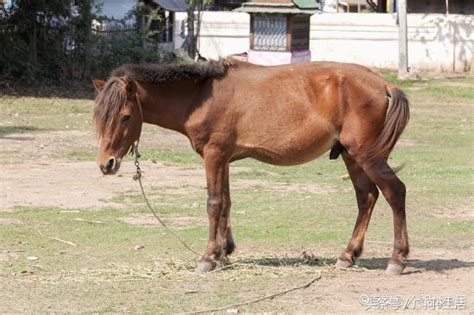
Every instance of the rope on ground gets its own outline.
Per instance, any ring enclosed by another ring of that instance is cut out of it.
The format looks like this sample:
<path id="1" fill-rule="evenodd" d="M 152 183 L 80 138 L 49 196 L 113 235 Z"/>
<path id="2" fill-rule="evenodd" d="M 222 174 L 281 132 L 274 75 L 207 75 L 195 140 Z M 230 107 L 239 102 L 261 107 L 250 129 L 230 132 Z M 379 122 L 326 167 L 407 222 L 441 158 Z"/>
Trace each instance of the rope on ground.
<path id="1" fill-rule="evenodd" d="M 44 235 L 41 231 L 37 229 L 37 232 L 43 237 L 51 239 L 62 243 L 67 244 L 71 246 L 77 247 L 78 245 L 76 243 L 69 241 L 61 239 L 56 237 L 52 237 Z"/>
<path id="2" fill-rule="evenodd" d="M 134 156 L 134 163 L 136 168 L 136 172 L 132 179 L 139 182 L 139 185 L 144 199 L 147 206 L 154 216 L 165 229 L 169 233 L 177 240 L 187 249 L 198 256 L 202 256 L 202 254 L 198 252 L 185 243 L 179 236 L 166 225 L 154 210 L 151 205 L 145 193 L 141 179 L 142 173 L 139 162 L 140 154 L 138 150 L 138 146 L 140 141 L 140 136 L 132 145 L 130 152 L 131 155 Z M 143 115 L 143 111 L 141 103 L 137 94 L 136 97 L 136 101 L 140 114 L 142 123 L 144 122 Z"/>
<path id="3" fill-rule="evenodd" d="M 185 241 L 181 238 L 172 230 L 171 230 L 157 214 L 151 206 L 151 205 L 146 195 L 142 184 L 141 177 L 141 172 L 137 165 L 137 173 L 134 177 L 134 179 L 138 181 L 142 195 L 147 206 L 151 212 L 161 225 L 177 240 L 187 249 L 200 257 L 202 254 L 198 252 L 188 245 L 187 245 Z"/>
<path id="4" fill-rule="evenodd" d="M 265 296 L 260 298 L 247 301 L 216 308 L 210 309 L 201 310 L 187 313 L 185 314 L 194 314 L 209 313 L 221 311 L 233 308 L 247 305 L 274 298 L 296 290 L 304 289 L 308 287 L 315 282 L 321 279 L 321 275 L 319 272 L 318 276 L 312 279 L 308 282 L 304 284 L 299 286 L 293 287 L 289 289 Z"/>

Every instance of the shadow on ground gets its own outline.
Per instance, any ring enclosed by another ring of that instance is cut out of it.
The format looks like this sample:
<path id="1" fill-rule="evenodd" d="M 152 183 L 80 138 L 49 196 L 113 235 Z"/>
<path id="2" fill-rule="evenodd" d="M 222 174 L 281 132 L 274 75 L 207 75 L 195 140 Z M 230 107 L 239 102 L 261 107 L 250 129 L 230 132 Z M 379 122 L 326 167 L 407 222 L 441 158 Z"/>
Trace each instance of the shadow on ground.
<path id="1" fill-rule="evenodd" d="M 468 261 L 463 261 L 456 259 L 434 259 L 430 260 L 412 259 L 408 259 L 406 262 L 407 266 L 421 270 L 430 271 L 442 271 L 458 269 L 463 268 L 474 268 L 474 262 Z M 366 268 L 370 270 L 377 269 L 385 269 L 388 263 L 388 258 L 373 258 L 369 259 L 360 259 L 358 262 L 358 266 Z"/>
<path id="2" fill-rule="evenodd" d="M 302 265 L 317 267 L 334 265 L 336 263 L 336 259 L 332 258 L 311 256 L 301 257 L 274 257 L 248 258 L 240 259 L 234 262 L 240 264 L 281 267 L 294 267 Z M 443 271 L 464 268 L 474 268 L 474 262 L 468 261 L 463 261 L 456 259 L 434 259 L 430 260 L 408 259 L 406 262 L 407 266 L 421 270 L 430 271 Z M 370 259 L 359 259 L 357 265 L 370 270 L 385 270 L 388 263 L 388 258 L 372 258 Z"/>
<path id="3" fill-rule="evenodd" d="M 263 266 L 286 267 L 284 266 L 294 267 L 302 265 L 313 266 L 315 267 L 328 266 L 336 263 L 336 259 L 332 258 L 319 257 L 310 255 L 312 256 L 292 257 L 273 257 L 251 258 L 246 258 L 240 259 L 234 262 L 241 264 L 258 265 Z"/>

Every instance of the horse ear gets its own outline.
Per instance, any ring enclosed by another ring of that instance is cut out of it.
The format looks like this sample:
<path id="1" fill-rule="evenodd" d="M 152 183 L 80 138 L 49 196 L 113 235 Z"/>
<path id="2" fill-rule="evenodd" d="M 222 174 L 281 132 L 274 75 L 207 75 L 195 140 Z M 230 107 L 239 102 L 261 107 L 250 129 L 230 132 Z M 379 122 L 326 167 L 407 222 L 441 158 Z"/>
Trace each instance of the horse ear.
<path id="1" fill-rule="evenodd" d="M 137 91 L 137 87 L 135 82 L 134 81 L 129 79 L 125 85 L 124 87 L 127 94 L 127 96 L 129 99 L 133 99 L 135 96 Z"/>
<path id="2" fill-rule="evenodd" d="M 94 86 L 98 92 L 102 91 L 104 87 L 106 82 L 102 80 L 97 79 L 93 79 L 95 80 L 92 80 Z"/>

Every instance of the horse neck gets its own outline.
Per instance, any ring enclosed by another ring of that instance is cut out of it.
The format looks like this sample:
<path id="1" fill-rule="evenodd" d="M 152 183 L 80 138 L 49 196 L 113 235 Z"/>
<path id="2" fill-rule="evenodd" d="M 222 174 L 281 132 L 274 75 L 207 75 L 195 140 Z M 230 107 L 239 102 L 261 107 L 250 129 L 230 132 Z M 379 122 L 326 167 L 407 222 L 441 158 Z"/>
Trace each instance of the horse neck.
<path id="1" fill-rule="evenodd" d="M 149 83 L 141 83 L 139 87 L 139 96 L 142 106 L 144 122 L 156 125 L 185 134 L 185 130 L 184 126 L 188 116 L 192 109 L 200 104 L 194 100 L 199 99 L 195 96 L 200 93 L 201 85 L 191 81 L 176 81 L 172 82 L 155 84 Z"/>

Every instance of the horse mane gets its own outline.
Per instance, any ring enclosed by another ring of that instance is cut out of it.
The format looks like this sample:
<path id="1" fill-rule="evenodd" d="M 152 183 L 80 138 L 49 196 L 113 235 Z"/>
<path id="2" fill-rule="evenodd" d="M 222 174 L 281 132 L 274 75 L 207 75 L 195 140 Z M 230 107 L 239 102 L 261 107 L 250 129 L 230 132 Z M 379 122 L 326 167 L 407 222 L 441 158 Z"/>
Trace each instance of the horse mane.
<path id="1" fill-rule="evenodd" d="M 207 79 L 219 79 L 225 76 L 229 67 L 233 66 L 234 62 L 230 59 L 226 58 L 227 59 L 212 60 L 204 62 L 177 64 L 130 64 L 124 65 L 116 69 L 112 72 L 112 76 L 122 77 L 124 76 L 128 76 L 135 80 L 144 82 L 155 83 L 172 82 L 182 80 L 197 80 L 199 81 Z"/>
<path id="2" fill-rule="evenodd" d="M 102 91 L 99 92 L 95 100 L 95 105 L 93 111 L 93 115 L 92 120 L 96 128 L 96 132 L 99 137 L 103 135 L 106 129 L 116 118 L 120 110 L 126 103 L 127 97 L 124 89 L 115 83 L 121 79 L 117 77 L 111 77 L 106 83 Z"/>
<path id="3" fill-rule="evenodd" d="M 125 91 L 117 82 L 122 81 L 125 76 L 135 80 L 144 82 L 157 83 L 170 82 L 189 79 L 201 81 L 207 79 L 218 79 L 225 76 L 229 68 L 235 65 L 234 61 L 227 59 L 213 60 L 204 62 L 181 64 L 127 64 L 113 70 L 102 91 L 99 92 L 95 100 L 95 105 L 92 118 L 96 129 L 97 134 L 100 138 L 104 133 L 106 129 L 116 118 L 122 107 L 126 104 L 127 98 Z"/>

